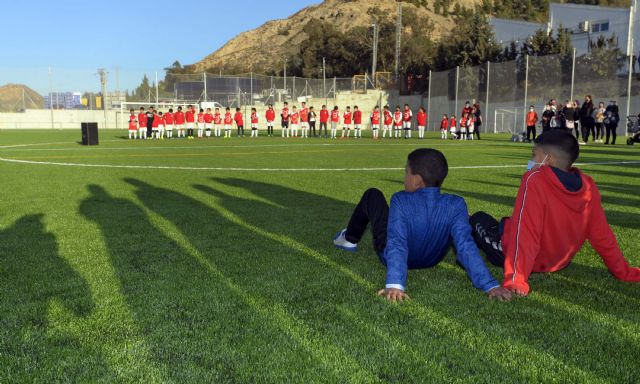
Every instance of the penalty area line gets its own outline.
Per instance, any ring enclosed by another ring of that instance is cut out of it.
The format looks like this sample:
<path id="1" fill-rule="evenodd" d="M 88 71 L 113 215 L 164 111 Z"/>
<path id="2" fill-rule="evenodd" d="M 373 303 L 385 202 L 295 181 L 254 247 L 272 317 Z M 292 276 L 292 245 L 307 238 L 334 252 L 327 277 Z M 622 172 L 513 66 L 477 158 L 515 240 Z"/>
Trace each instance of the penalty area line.
<path id="1" fill-rule="evenodd" d="M 397 167 L 341 168 L 253 168 L 231 167 L 200 167 L 178 166 L 129 165 L 97 164 L 91 164 L 60 162 L 37 161 L 16 159 L 0 158 L 0 161 L 10 163 L 36 165 L 60 166 L 73 167 L 98 168 L 125 169 L 187 170 L 204 171 L 229 171 L 252 172 L 307 172 L 358 171 L 400 171 L 406 169 Z M 492 169 L 515 168 L 526 168 L 521 164 L 514 164 L 512 165 L 486 165 L 464 166 L 453 166 L 448 168 L 452 170 L 461 169 Z M 617 161 L 610 162 L 576 163 L 577 166 L 616 165 L 621 165 L 640 164 L 640 161 Z"/>

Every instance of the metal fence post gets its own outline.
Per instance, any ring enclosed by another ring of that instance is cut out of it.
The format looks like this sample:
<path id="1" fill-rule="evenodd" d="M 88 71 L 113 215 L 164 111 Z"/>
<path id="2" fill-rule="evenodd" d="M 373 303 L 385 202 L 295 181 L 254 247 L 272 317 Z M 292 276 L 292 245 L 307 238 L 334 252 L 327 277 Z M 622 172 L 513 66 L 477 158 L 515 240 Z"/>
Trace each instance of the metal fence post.
<path id="1" fill-rule="evenodd" d="M 525 74 L 524 95 L 524 106 L 523 110 L 524 126 L 526 127 L 527 104 L 528 92 L 528 85 L 529 55 L 527 54 L 525 58 Z M 515 115 L 517 116 L 517 108 L 516 111 Z M 515 131 L 516 127 L 514 127 Z"/>
<path id="2" fill-rule="evenodd" d="M 631 98 L 632 77 L 633 67 L 634 66 L 633 59 L 633 54 L 631 53 L 629 56 L 628 80 L 627 89 L 627 99 L 626 112 L 626 116 L 630 116 Z M 634 39 L 632 37 L 630 42 L 631 52 L 633 52 Z M 628 129 L 625 129 L 625 136 L 629 136 Z"/>
<path id="3" fill-rule="evenodd" d="M 458 101 L 459 81 L 459 71 L 460 67 L 458 65 L 456 68 L 455 96 L 454 110 L 454 114 L 457 113 L 458 107 Z"/>
<path id="4" fill-rule="evenodd" d="M 427 114 L 429 117 L 429 119 L 427 119 L 427 125 L 426 129 L 428 132 L 429 128 L 430 122 L 432 116 L 431 115 L 431 88 L 432 72 L 433 71 L 429 70 L 428 89 L 428 95 L 427 110 Z"/>
<path id="5" fill-rule="evenodd" d="M 488 60 L 487 64 L 486 89 L 485 110 L 485 117 L 486 119 L 489 115 L 488 116 L 489 109 L 489 100 L 490 80 L 490 63 Z M 487 121 L 483 122 L 485 127 L 485 133 L 489 132 L 488 131 L 488 118 Z"/>
<path id="6" fill-rule="evenodd" d="M 203 72 L 203 76 L 204 94 L 204 101 L 206 104 L 207 100 L 207 79 L 206 72 Z"/>
<path id="7" fill-rule="evenodd" d="M 571 79 L 571 83 L 570 100 L 573 101 L 574 99 L 574 85 L 575 75 L 576 55 L 576 48 L 573 48 L 572 67 Z"/>

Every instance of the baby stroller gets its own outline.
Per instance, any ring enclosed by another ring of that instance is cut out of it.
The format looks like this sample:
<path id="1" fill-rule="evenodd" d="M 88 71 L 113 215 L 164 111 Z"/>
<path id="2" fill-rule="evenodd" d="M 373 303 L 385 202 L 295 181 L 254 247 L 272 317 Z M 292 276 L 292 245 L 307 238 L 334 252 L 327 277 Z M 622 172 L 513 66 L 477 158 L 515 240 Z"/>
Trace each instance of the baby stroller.
<path id="1" fill-rule="evenodd" d="M 640 143 L 640 115 L 636 116 L 627 116 L 627 127 L 628 133 L 632 135 L 627 140 L 627 145 L 632 145 L 635 143 Z"/>

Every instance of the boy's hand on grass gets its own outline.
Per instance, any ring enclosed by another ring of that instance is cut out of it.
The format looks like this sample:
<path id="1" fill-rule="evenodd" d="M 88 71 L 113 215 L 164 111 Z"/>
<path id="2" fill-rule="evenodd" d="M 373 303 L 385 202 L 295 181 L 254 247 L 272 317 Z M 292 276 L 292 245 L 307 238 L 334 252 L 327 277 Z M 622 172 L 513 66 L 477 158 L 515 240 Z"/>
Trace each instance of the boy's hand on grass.
<path id="1" fill-rule="evenodd" d="M 508 290 L 504 288 L 500 287 L 496 287 L 492 289 L 487 293 L 489 299 L 496 299 L 502 301 L 510 301 L 512 298 L 512 293 Z"/>
<path id="2" fill-rule="evenodd" d="M 383 289 L 379 291 L 378 292 L 378 296 L 382 296 L 386 299 L 390 301 L 402 301 L 406 299 L 410 301 L 410 297 L 403 291 L 399 289 L 395 288 L 390 288 L 388 289 Z"/>

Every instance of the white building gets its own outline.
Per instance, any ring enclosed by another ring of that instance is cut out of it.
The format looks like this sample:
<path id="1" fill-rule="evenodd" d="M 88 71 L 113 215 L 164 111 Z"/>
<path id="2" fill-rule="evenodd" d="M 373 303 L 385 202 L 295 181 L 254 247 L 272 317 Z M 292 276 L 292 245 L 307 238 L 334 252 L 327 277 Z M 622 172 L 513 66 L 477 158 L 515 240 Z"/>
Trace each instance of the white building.
<path id="1" fill-rule="evenodd" d="M 639 13 L 637 7 L 637 0 L 632 0 L 632 6 L 628 8 L 618 8 L 587 5 L 551 3 L 548 23 L 533 23 L 493 18 L 490 18 L 489 23 L 493 27 L 496 38 L 503 46 L 507 46 L 513 41 L 521 42 L 540 28 L 555 31 L 560 27 L 568 29 L 572 35 L 572 43 L 578 55 L 587 53 L 589 49 L 589 42 L 594 42 L 601 36 L 608 38 L 615 34 L 618 45 L 624 54 L 637 54 L 640 50 L 640 26 Z"/>

